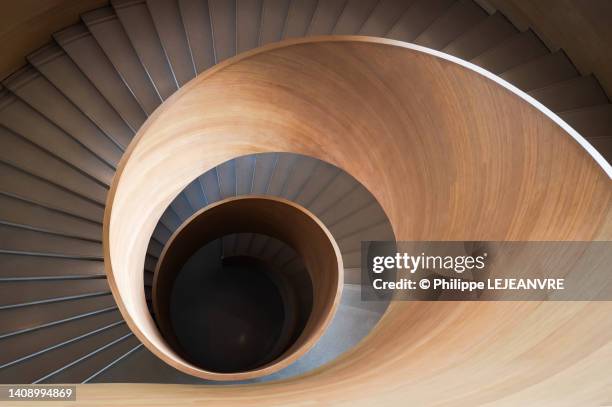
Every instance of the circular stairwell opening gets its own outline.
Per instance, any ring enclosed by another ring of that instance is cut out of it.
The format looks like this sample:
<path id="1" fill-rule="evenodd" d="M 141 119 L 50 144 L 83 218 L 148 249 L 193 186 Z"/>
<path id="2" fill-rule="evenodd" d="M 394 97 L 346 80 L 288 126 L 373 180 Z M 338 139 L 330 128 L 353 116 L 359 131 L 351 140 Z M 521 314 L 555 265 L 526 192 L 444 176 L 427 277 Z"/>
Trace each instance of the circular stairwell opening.
<path id="1" fill-rule="evenodd" d="M 156 268 L 153 283 L 153 303 L 157 324 L 165 340 L 182 358 L 219 379 L 228 374 L 237 380 L 263 376 L 281 369 L 298 358 L 314 345 L 329 323 L 340 298 L 342 283 L 342 260 L 337 246 L 331 235 L 319 220 L 299 205 L 277 198 L 256 196 L 225 199 L 198 211 L 181 225 L 166 244 Z M 249 247 L 237 247 L 235 236 L 247 234 L 251 237 Z"/>

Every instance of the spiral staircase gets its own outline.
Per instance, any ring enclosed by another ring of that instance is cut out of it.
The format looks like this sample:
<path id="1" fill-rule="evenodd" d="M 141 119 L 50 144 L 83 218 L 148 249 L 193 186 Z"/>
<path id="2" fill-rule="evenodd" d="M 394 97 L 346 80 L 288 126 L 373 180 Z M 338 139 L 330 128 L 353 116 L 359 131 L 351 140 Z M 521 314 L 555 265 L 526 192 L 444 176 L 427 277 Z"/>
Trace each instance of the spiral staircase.
<path id="1" fill-rule="evenodd" d="M 214 66 L 223 62 L 240 67 L 238 54 L 259 56 L 257 48 L 288 39 L 332 35 L 331 40 L 353 35 L 383 38 L 416 44 L 412 52 L 433 49 L 470 63 L 506 81 L 502 97 L 549 109 L 547 120 L 556 115 L 587 140 L 603 169 L 612 159 L 612 105 L 594 76 L 582 76 L 562 51 L 551 52 L 532 31 L 520 31 L 498 12 L 490 14 L 472 0 L 252 0 L 119 0 L 81 15 L 81 21 L 54 34 L 51 42 L 27 57 L 29 64 L 5 79 L 0 90 L 0 235 L 0 383 L 186 383 L 208 385 L 215 383 L 174 368 L 141 341 L 107 282 L 109 254 L 104 251 L 105 208 L 112 202 L 109 192 L 122 157 L 129 155 L 136 133 L 146 134 L 167 111 L 162 108 L 180 100 L 181 92 L 197 87 L 195 77 L 214 80 Z M 233 197 L 257 195 L 281 198 L 299 205 L 318 217 L 338 243 L 344 267 L 343 293 L 334 318 L 320 340 L 303 357 L 276 373 L 238 383 L 269 382 L 286 378 L 290 403 L 300 404 L 300 377 L 309 372 L 306 388 L 315 389 L 327 380 L 316 373 L 336 374 L 342 384 L 351 380 L 349 358 L 365 337 L 380 345 L 410 320 L 400 314 L 440 316 L 451 307 L 388 306 L 386 302 L 362 302 L 360 295 L 360 241 L 423 238 L 458 240 L 505 237 L 499 225 L 484 233 L 478 228 L 461 234 L 458 227 L 441 232 L 450 212 L 432 221 L 417 203 L 391 204 L 390 181 L 371 182 L 365 172 L 377 173 L 374 164 L 362 163 L 363 170 L 351 171 L 345 160 L 322 157 L 307 148 L 293 149 L 282 143 L 261 153 L 244 149 L 202 170 L 166 202 L 150 232 L 141 278 L 151 318 L 156 318 L 152 300 L 156 267 L 174 233 L 199 210 Z M 585 173 L 568 163 L 577 157 L 571 147 L 555 145 L 546 124 L 538 124 L 537 136 L 541 133 L 551 150 L 537 153 L 546 159 L 553 152 L 577 173 L 559 188 L 602 197 L 597 209 L 576 201 L 562 203 L 589 213 L 581 218 L 594 229 L 564 226 L 509 232 L 509 236 L 545 239 L 609 239 L 609 175 L 580 178 Z M 253 233 L 231 233 L 218 240 L 218 255 L 205 261 L 208 265 L 236 255 L 257 255 L 281 267 L 295 266 L 296 253 L 275 239 Z M 319 67 L 307 52 L 292 61 L 290 55 L 260 61 L 261 66 L 290 61 L 295 72 Z M 365 392 L 383 384 L 383 367 L 370 367 L 370 372 L 356 375 Z M 474 110 L 471 99 L 454 98 L 450 103 L 456 111 L 469 111 L 474 118 L 491 112 Z M 429 329 L 435 333 L 440 327 L 420 326 L 388 348 L 390 353 Z M 401 167 L 409 174 L 424 174 L 441 183 L 415 155 L 415 168 Z M 235 107 L 219 97 L 219 117 L 226 111 L 248 114 L 248 106 Z M 503 312 L 474 306 L 466 312 L 474 317 L 481 311 L 493 320 Z M 211 85 L 241 92 L 249 85 L 238 81 Z M 432 67 L 444 80 L 460 76 L 454 70 Z M 263 403 L 265 386 L 244 392 Z M 428 218 L 400 219 L 400 207 Z M 164 189 L 152 171 L 147 179 L 151 190 Z M 412 65 L 389 58 L 388 72 Z M 417 86 L 411 96 L 417 101 L 427 98 Z M 348 396 L 329 394 L 330 400 L 350 402 Z M 467 329 L 460 317 L 446 324 Z M 221 133 L 220 143 L 233 141 L 231 133 Z M 494 106 L 502 115 L 511 104 Z M 378 326 L 387 320 L 384 333 L 376 333 Z M 488 179 L 486 174 L 469 173 L 474 178 Z M 372 147 L 372 163 L 381 158 Z M 423 385 L 435 387 L 429 375 Z M 327 122 L 331 135 L 337 122 Z M 511 203 L 498 202 L 500 212 Z M 384 54 L 363 55 L 384 60 Z M 432 194 L 443 201 L 453 196 Z M 526 93 L 517 99 L 515 87 Z M 222 393 L 209 393 L 212 401 Z M 257 97 L 247 92 L 244 100 Z M 399 402 L 390 395 L 389 404 Z M 352 56 L 354 65 L 363 62 Z M 411 233 L 400 232 L 410 225 Z"/>

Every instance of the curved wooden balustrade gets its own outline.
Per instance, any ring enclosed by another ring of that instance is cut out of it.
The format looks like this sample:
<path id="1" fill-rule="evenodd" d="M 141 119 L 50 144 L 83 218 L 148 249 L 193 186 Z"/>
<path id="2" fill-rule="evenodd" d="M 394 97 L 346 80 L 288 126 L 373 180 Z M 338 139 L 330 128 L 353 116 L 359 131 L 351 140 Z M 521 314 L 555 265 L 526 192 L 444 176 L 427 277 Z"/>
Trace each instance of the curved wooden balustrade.
<path id="1" fill-rule="evenodd" d="M 232 233 L 246 232 L 264 234 L 285 242 L 299 253 L 310 276 L 314 296 L 310 317 L 302 333 L 290 347 L 273 361 L 253 370 L 236 373 L 219 373 L 202 370 L 185 369 L 180 364 L 175 367 L 202 378 L 213 380 L 244 380 L 268 375 L 289 365 L 313 347 L 331 321 L 341 297 L 343 280 L 343 266 L 340 251 L 330 232 L 315 216 L 301 206 L 281 198 L 262 196 L 246 196 L 229 198 L 203 208 L 186 220 L 172 236 L 164 248 L 155 271 L 153 286 L 153 301 L 157 323 L 164 337 L 175 349 L 181 349 L 172 329 L 170 313 L 170 300 L 173 282 L 181 268 L 196 251 L 207 243 Z"/>
<path id="2" fill-rule="evenodd" d="M 126 322 L 147 347 L 172 364 L 181 362 L 165 344 L 149 315 L 142 292 L 142 267 L 149 237 L 166 205 L 197 175 L 235 156 L 268 151 L 288 151 L 309 155 L 341 167 L 369 189 L 387 212 L 398 240 L 612 240 L 612 185 L 609 166 L 599 165 L 557 121 L 511 87 L 502 85 L 472 68 L 401 43 L 357 37 L 339 38 L 330 37 L 286 42 L 242 55 L 201 75 L 175 94 L 148 120 L 122 160 L 109 195 L 104 224 L 105 263 L 112 290 Z M 79 387 L 79 397 L 94 404 L 98 400 L 108 405 L 107 390 L 125 405 L 131 402 L 176 403 L 182 399 L 230 406 L 248 400 L 251 405 L 302 405 L 306 403 L 361 405 L 474 405 L 494 402 L 498 405 L 542 405 L 559 399 L 571 406 L 612 400 L 612 377 L 608 374 L 612 353 L 612 303 L 470 302 L 399 302 L 392 304 L 379 324 L 359 346 L 332 364 L 309 375 L 277 383 L 245 387 L 190 387 L 146 385 Z"/>

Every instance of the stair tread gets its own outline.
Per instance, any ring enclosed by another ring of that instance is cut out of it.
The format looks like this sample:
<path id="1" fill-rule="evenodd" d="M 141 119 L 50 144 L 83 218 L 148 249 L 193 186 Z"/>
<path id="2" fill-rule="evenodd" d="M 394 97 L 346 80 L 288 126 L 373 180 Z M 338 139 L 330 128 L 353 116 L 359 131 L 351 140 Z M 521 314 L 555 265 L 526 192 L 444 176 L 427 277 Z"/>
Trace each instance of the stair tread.
<path id="1" fill-rule="evenodd" d="M 454 40 L 443 49 L 443 51 L 450 54 L 465 60 L 469 60 L 481 54 L 495 45 L 518 33 L 518 30 L 499 12 L 497 12 L 487 17 L 483 21 Z"/>
<path id="2" fill-rule="evenodd" d="M 418 0 L 407 9 L 389 31 L 387 37 L 401 41 L 412 42 L 432 24 L 438 18 L 447 11 L 456 0 Z"/>
<path id="3" fill-rule="evenodd" d="M 379 1 L 376 6 L 371 12 L 367 19 L 362 26 L 359 32 L 360 35 L 377 36 L 382 37 L 389 31 L 397 20 L 408 7 L 412 4 L 414 0 L 404 1 L 398 1 L 388 0 L 388 1 Z"/>
<path id="4" fill-rule="evenodd" d="M 606 104 L 589 107 L 567 111 L 559 112 L 559 116 L 569 124 L 584 137 L 588 139 L 595 138 L 608 138 L 612 136 L 612 104 Z"/>
<path id="5" fill-rule="evenodd" d="M 555 112 L 558 112 L 609 103 L 608 98 L 595 77 L 591 75 L 586 76 L 582 76 L 551 84 L 547 86 L 529 91 L 529 95 L 533 97 Z"/>
<path id="6" fill-rule="evenodd" d="M 261 19 L 258 44 L 261 46 L 272 42 L 281 41 L 289 9 L 290 0 L 267 0 L 264 1 L 261 13 Z"/>
<path id="7" fill-rule="evenodd" d="M 76 106 L 108 136 L 113 138 L 123 149 L 129 144 L 137 128 L 130 127 L 129 118 L 124 118 L 105 98 L 63 50 L 56 43 L 52 43 L 28 56 L 28 61 L 48 80 L 55 86 Z"/>
<path id="8" fill-rule="evenodd" d="M 211 26 L 211 20 L 206 2 L 195 0 L 179 0 L 179 6 L 182 18 L 194 63 L 199 74 L 216 63 L 215 59 Z"/>
<path id="9" fill-rule="evenodd" d="M 0 140 L 2 140 L 3 148 L 0 152 L 0 159 L 4 162 L 12 165 L 28 173 L 43 179 L 50 181 L 55 184 L 59 185 L 101 204 L 104 202 L 106 195 L 106 189 L 75 169 L 40 147 L 15 133 L 4 128 L 0 127 Z M 29 157 L 24 161 L 23 157 Z"/>
<path id="10" fill-rule="evenodd" d="M 461 35 L 471 27 L 479 23 L 487 17 L 487 13 L 472 0 L 459 0 L 451 6 L 439 18 L 432 22 L 430 26 L 417 37 L 414 42 L 419 45 L 438 50 L 442 49 L 454 39 Z"/>
<path id="11" fill-rule="evenodd" d="M 480 55 L 472 59 L 471 62 L 486 69 L 495 74 L 499 74 L 524 63 L 549 53 L 549 51 L 544 44 L 531 30 L 528 30 L 512 36 L 500 44 L 486 51 Z"/>
<path id="12" fill-rule="evenodd" d="M 327 35 L 331 34 L 335 26 L 347 3 L 345 0 L 331 0 L 323 2 L 318 2 L 316 9 L 308 27 L 306 35 Z"/>
<path id="13" fill-rule="evenodd" d="M 96 50 L 95 58 L 91 63 L 103 60 L 95 45 L 98 45 L 139 103 L 146 114 L 150 115 L 161 102 L 161 96 L 157 91 L 150 79 L 132 45 L 123 27 L 113 9 L 106 7 L 86 13 L 81 16 L 91 35 L 78 38 L 78 40 L 62 43 L 62 39 L 55 37 L 73 59 L 80 60 L 82 65 L 87 64 L 87 56 L 91 49 Z M 92 65 L 87 70 L 95 72 L 97 65 Z M 110 78 L 110 72 L 105 76 Z"/>
<path id="14" fill-rule="evenodd" d="M 103 262 L 88 260 L 82 260 L 63 258 L 35 257 L 31 256 L 23 256 L 15 254 L 3 254 L 0 254 L 0 278 L 19 277 L 45 277 L 62 276 L 85 275 L 99 275 L 104 274 L 104 267 Z"/>
<path id="15" fill-rule="evenodd" d="M 38 112 L 13 95 L 3 93 L 0 97 L 0 123 L 13 132 L 23 137 L 60 158 L 91 178 L 105 185 L 109 185 L 114 174 L 114 169 L 86 147 L 81 144 L 74 138 L 59 128 Z"/>
<path id="16" fill-rule="evenodd" d="M 69 383 L 73 382 L 80 383 L 92 376 L 110 364 L 119 357 L 135 347 L 140 345 L 140 341 L 131 333 L 127 338 L 119 341 L 106 349 L 95 354 L 75 365 L 56 375 L 45 383 Z"/>
<path id="17" fill-rule="evenodd" d="M 135 51 L 157 90 L 158 93 L 164 100 L 170 97 L 178 88 L 178 82 L 168 60 L 167 54 L 163 47 L 154 25 L 151 15 L 144 0 L 140 1 L 122 0 L 113 0 L 111 3 Z"/>
<path id="18" fill-rule="evenodd" d="M 0 286 L 0 307 L 14 304 L 18 304 L 42 301 L 52 298 L 65 297 L 76 295 L 87 294 L 106 291 L 110 291 L 106 279 L 84 279 L 82 280 L 73 280 L 68 284 L 64 281 L 38 281 L 16 282 L 3 282 Z"/>
<path id="19" fill-rule="evenodd" d="M 3 353 L 0 357 L 0 365 L 14 361 L 37 353 L 95 331 L 109 325 L 122 320 L 121 313 L 117 310 L 110 311 L 98 314 L 68 322 L 62 325 L 58 325 L 47 328 L 41 336 L 41 331 L 34 331 L 7 338 L 3 340 Z"/>
<path id="20" fill-rule="evenodd" d="M 0 316 L 2 317 L 3 323 L 0 329 L 0 335 L 4 335 L 28 329 L 35 329 L 41 326 L 52 325 L 59 325 L 64 323 L 63 320 L 79 318 L 79 316 L 116 306 L 113 298 L 109 291 L 108 295 L 97 297 L 89 297 L 71 301 L 67 301 L 58 303 L 33 305 L 26 307 L 0 310 Z M 44 331 L 38 330 L 39 333 Z"/>
<path id="21" fill-rule="evenodd" d="M 130 332 L 128 327 L 124 324 L 122 324 L 93 336 L 89 337 L 60 348 L 55 349 L 37 357 L 11 367 L 10 369 L 0 369 L 0 381 L 4 382 L 31 383 L 41 379 L 47 375 L 70 364 L 79 358 L 89 353 Z"/>
<path id="22" fill-rule="evenodd" d="M 179 87 L 185 84 L 190 80 L 195 77 L 196 72 L 185 30 L 181 17 L 179 6 L 177 0 L 147 0 L 147 6 L 152 18 L 154 26 L 160 39 L 163 49 L 170 63 L 170 65 L 178 83 Z"/>
<path id="23" fill-rule="evenodd" d="M 261 19 L 261 14 L 264 0 L 238 0 L 236 3 L 236 52 L 239 53 L 258 47 L 259 34 Z"/>
<path id="24" fill-rule="evenodd" d="M 534 89 L 539 88 L 558 82 L 570 79 L 580 75 L 572 63 L 562 51 L 556 51 L 533 60 L 502 73 L 500 77 L 508 81 L 522 90 L 527 91 Z"/>
<path id="25" fill-rule="evenodd" d="M 0 188 L 3 192 L 7 192 L 46 205 L 57 208 L 72 214 L 90 219 L 101 221 L 103 217 L 104 206 L 91 202 L 55 185 L 47 182 L 42 179 L 16 169 L 3 163 L 0 160 Z"/>
<path id="26" fill-rule="evenodd" d="M 122 150 L 116 143 L 114 139 L 110 138 L 103 132 L 52 84 L 32 67 L 28 65 L 5 80 L 3 84 L 18 97 L 72 137 L 76 139 L 103 160 L 108 163 L 116 166 L 122 155 Z"/>
<path id="27" fill-rule="evenodd" d="M 208 0 L 208 4 L 214 48 L 215 64 L 236 55 L 235 20 L 236 11 L 235 8 L 235 2 L 220 0 Z"/>
<path id="28" fill-rule="evenodd" d="M 284 29 L 284 38 L 302 37 L 302 36 L 306 35 L 307 31 L 314 16 L 315 11 L 320 3 L 318 0 L 306 0 L 297 2 L 292 1 L 288 10 L 287 19 Z M 243 31 L 239 20 L 238 24 L 240 31 Z M 261 18 L 260 14 L 259 16 L 258 25 Z M 244 19 L 245 21 L 248 17 L 246 15 Z"/>
<path id="29" fill-rule="evenodd" d="M 52 230 L 59 233 L 81 236 L 91 239 L 95 239 L 100 240 L 102 235 L 102 229 L 100 225 L 49 209 L 6 195 L 0 194 L 0 220 L 18 224 L 27 225 L 48 230 Z"/>
<path id="30" fill-rule="evenodd" d="M 341 15 L 339 16 L 334 28 L 333 34 L 340 35 L 352 35 L 357 34 L 364 25 L 371 14 L 380 1 L 376 0 L 360 0 L 358 1 L 348 1 Z"/>

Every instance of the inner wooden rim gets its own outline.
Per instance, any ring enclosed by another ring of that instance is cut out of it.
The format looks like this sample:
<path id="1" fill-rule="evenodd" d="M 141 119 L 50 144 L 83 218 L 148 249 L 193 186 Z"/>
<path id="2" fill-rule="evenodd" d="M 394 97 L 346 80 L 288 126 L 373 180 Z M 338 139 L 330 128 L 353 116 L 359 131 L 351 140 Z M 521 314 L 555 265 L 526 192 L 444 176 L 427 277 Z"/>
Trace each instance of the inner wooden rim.
<path id="1" fill-rule="evenodd" d="M 172 328 L 169 305 L 173 282 L 182 266 L 203 244 L 229 234 L 246 232 L 264 234 L 282 241 L 293 247 L 301 257 L 312 281 L 313 289 L 313 301 L 311 314 L 300 336 L 288 349 L 273 361 L 254 370 L 234 373 L 217 373 L 200 369 L 186 373 L 210 380 L 240 380 L 265 376 L 286 367 L 314 346 L 329 324 L 338 304 L 342 292 L 343 272 L 342 258 L 337 245 L 330 233 L 318 219 L 304 208 L 290 201 L 273 197 L 249 196 L 229 198 L 203 208 L 186 220 L 174 233 L 165 245 L 156 268 L 153 283 L 153 303 L 158 327 L 165 340 L 182 358 L 187 359 L 180 352 L 180 346 Z"/>

